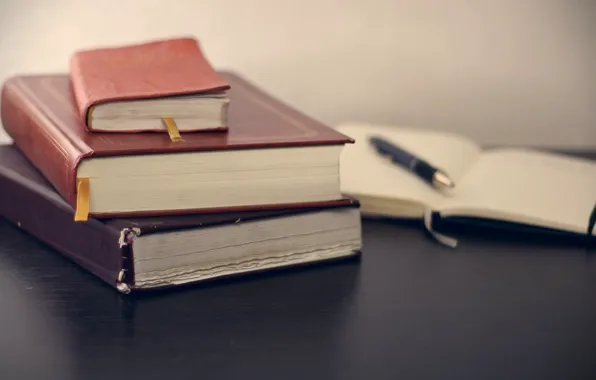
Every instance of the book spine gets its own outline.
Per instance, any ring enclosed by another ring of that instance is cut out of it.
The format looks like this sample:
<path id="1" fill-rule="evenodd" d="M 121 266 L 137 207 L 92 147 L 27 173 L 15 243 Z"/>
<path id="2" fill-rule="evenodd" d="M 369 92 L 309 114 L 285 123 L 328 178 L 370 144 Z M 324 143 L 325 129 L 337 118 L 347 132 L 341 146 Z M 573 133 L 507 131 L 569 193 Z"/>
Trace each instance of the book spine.
<path id="1" fill-rule="evenodd" d="M 130 248 L 120 244 L 121 232 L 97 220 L 91 219 L 84 223 L 73 222 L 73 209 L 54 192 L 43 186 L 28 180 L 17 173 L 0 168 L 0 215 L 19 228 L 57 251 L 112 286 L 122 291 L 127 291 L 127 286 L 123 282 L 122 274 Z"/>
<path id="2" fill-rule="evenodd" d="M 77 164 L 83 154 L 42 111 L 34 106 L 34 102 L 30 98 L 23 87 L 19 85 L 18 78 L 11 78 L 4 83 L 2 90 L 0 116 L 4 128 L 13 141 L 15 145 L 70 204 L 75 208 L 76 202 L 76 190 L 75 181 Z"/>
<path id="3" fill-rule="evenodd" d="M 84 81 L 85 77 L 80 65 L 80 53 L 75 53 L 71 58 L 69 72 L 69 77 L 73 93 L 73 100 L 79 121 L 84 125 L 87 130 L 90 130 L 88 117 L 92 108 L 95 104 L 89 99 L 85 90 L 87 85 Z"/>

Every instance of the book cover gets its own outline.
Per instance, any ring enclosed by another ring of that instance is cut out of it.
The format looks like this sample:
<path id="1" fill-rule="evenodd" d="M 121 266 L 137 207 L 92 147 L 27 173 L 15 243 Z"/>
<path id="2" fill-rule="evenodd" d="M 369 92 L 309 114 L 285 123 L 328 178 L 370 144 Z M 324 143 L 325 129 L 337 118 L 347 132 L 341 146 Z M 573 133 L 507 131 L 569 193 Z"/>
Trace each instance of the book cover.
<path id="1" fill-rule="evenodd" d="M 187 37 L 158 40 L 135 44 L 105 47 L 77 51 L 72 55 L 69 73 L 78 116 L 84 125 L 91 126 L 91 112 L 95 106 L 121 101 L 142 100 L 161 98 L 170 98 L 183 95 L 206 95 L 224 92 L 230 88 L 230 84 L 214 70 L 203 53 L 197 40 Z M 226 130 L 227 125 L 213 126 L 211 129 Z"/>
<path id="2" fill-rule="evenodd" d="M 186 133 L 183 141 L 174 142 L 162 134 L 149 133 L 135 134 L 89 133 L 79 118 L 67 74 L 15 76 L 7 80 L 2 88 L 1 118 L 5 129 L 22 152 L 67 201 L 75 209 L 77 201 L 77 170 L 82 161 L 90 158 L 141 155 L 163 155 L 170 153 L 246 150 L 295 147 L 332 146 L 354 143 L 352 139 L 283 103 L 236 74 L 229 72 L 220 72 L 221 76 L 230 84 L 229 133 Z M 113 216 L 123 216 L 114 212 Z"/>

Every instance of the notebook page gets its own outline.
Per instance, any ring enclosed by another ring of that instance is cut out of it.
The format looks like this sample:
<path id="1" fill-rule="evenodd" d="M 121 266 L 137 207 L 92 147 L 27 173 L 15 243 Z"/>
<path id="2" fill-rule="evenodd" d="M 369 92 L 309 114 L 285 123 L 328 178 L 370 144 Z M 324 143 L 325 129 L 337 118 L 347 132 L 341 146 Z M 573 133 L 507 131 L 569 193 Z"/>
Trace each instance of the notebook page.
<path id="1" fill-rule="evenodd" d="M 368 137 L 372 135 L 380 136 L 422 158 L 434 165 L 441 166 L 453 179 L 457 183 L 476 160 L 480 153 L 480 149 L 472 142 L 456 136 L 443 133 L 427 131 L 420 129 L 361 124 L 346 124 L 337 126 L 337 130 L 355 139 L 355 144 L 347 144 L 342 153 L 340 163 L 341 188 L 343 193 L 358 198 L 363 195 L 368 199 L 374 198 L 388 200 L 417 202 L 426 207 L 435 205 L 443 195 L 415 175 L 379 156 L 368 142 Z"/>
<path id="2" fill-rule="evenodd" d="M 503 149 L 484 153 L 461 181 L 453 196 L 444 200 L 438 209 L 444 215 L 459 215 L 485 217 L 530 224 L 581 233 L 586 233 L 590 215 L 596 201 L 596 162 L 534 151 L 517 149 Z"/>

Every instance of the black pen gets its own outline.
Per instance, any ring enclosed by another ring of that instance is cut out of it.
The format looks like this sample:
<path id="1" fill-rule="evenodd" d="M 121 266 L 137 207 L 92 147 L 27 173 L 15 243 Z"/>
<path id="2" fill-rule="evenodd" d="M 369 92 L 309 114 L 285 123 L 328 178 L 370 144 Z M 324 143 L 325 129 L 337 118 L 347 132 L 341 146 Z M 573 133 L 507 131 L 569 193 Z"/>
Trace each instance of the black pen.
<path id="1" fill-rule="evenodd" d="M 453 188 L 455 184 L 444 171 L 431 165 L 425 161 L 400 148 L 380 137 L 373 136 L 368 139 L 381 156 L 389 157 L 391 161 L 407 169 L 417 175 L 436 188 L 441 188 L 445 187 L 449 188 Z"/>

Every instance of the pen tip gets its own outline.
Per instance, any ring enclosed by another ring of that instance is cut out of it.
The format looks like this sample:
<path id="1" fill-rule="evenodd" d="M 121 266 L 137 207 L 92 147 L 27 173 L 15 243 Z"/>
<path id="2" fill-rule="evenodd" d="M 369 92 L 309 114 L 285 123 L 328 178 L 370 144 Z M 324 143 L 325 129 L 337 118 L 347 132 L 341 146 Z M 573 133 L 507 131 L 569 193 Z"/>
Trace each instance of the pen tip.
<path id="1" fill-rule="evenodd" d="M 441 187 L 454 188 L 455 184 L 446 174 L 441 172 L 442 171 L 438 171 L 434 174 L 433 179 L 435 183 L 435 184 Z"/>

